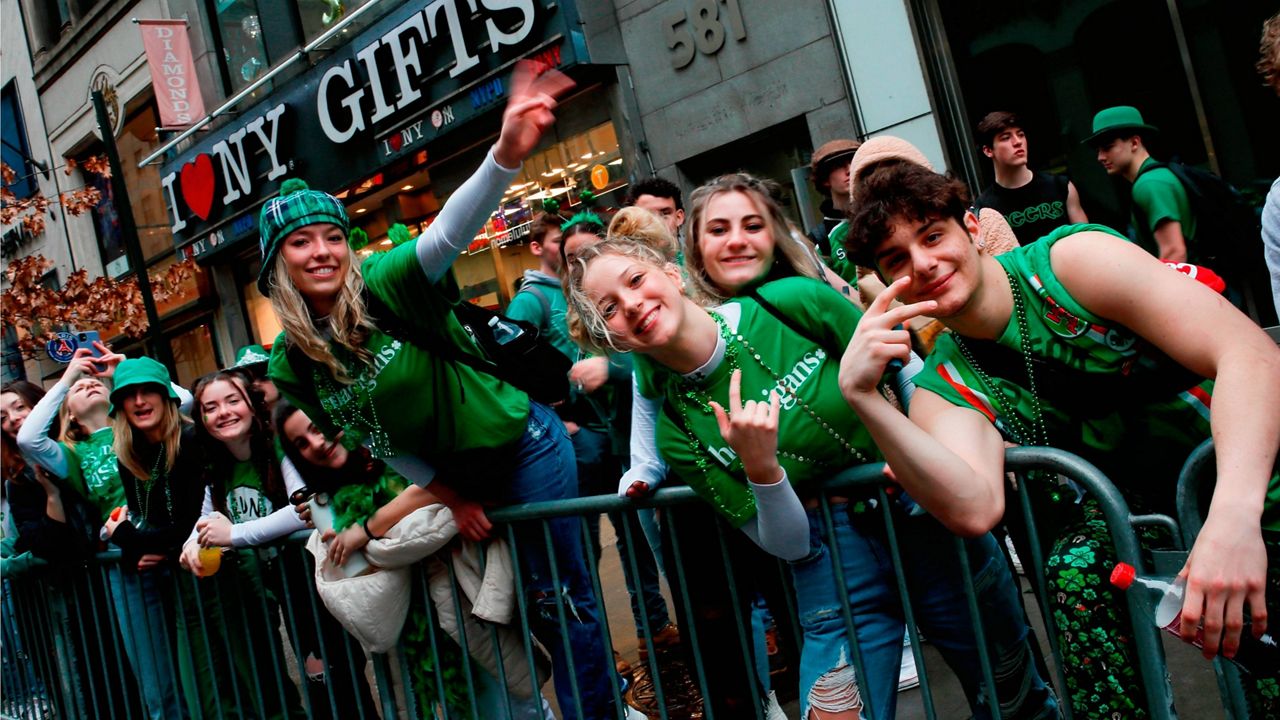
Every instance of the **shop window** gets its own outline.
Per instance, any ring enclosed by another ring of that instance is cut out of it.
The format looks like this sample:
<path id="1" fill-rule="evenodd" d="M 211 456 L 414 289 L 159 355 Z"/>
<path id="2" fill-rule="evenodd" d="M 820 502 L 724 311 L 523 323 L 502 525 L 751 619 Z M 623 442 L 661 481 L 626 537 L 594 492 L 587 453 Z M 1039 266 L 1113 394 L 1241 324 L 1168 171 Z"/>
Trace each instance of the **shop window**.
<path id="1" fill-rule="evenodd" d="M 2 366 L 0 366 L 0 382 L 6 383 L 26 379 L 25 366 L 22 355 L 18 347 L 18 336 L 15 326 L 6 326 L 3 331 L 2 343 L 0 341 L 0 350 L 2 350 Z"/>
<path id="2" fill-rule="evenodd" d="M 148 104 L 126 120 L 122 133 L 116 142 L 125 184 L 130 193 L 129 199 L 144 258 L 149 261 L 173 250 L 173 242 L 157 165 L 151 164 L 139 168 L 138 163 L 158 146 L 158 135 L 155 128 L 159 123 L 153 102 Z M 103 197 L 94 213 L 94 224 L 99 238 L 103 262 L 109 276 L 119 277 L 130 271 L 110 180 L 85 172 L 87 183 L 98 188 Z M 87 155 L 101 154 L 101 146 L 90 151 Z"/>
<path id="3" fill-rule="evenodd" d="M 50 49 L 57 45 L 61 38 L 64 30 L 70 27 L 72 19 L 68 0 L 36 0 L 29 5 L 34 23 L 32 41 L 32 52 L 37 52 Z"/>
<path id="4" fill-rule="evenodd" d="M 27 199 L 39 190 L 35 175 L 25 127 L 22 121 L 23 116 L 16 85 L 12 80 L 4 88 L 0 97 L 0 139 L 2 139 L 2 161 L 16 173 L 16 179 L 11 183 L 6 183 L 5 187 L 18 199 Z"/>
<path id="5" fill-rule="evenodd" d="M 222 47 L 223 60 L 226 66 L 232 90 L 237 91 L 251 83 L 269 68 L 270 63 L 263 36 L 262 17 L 257 0 L 218 0 L 215 8 Z"/>
<path id="6" fill-rule="evenodd" d="M 178 384 L 190 388 L 198 378 L 218 370 L 215 348 L 209 323 L 205 322 L 170 337 L 169 341 L 175 364 Z"/>
<path id="7" fill-rule="evenodd" d="M 241 287 L 244 304 L 254 342 L 264 346 L 270 346 L 279 334 L 282 328 L 271 304 L 270 299 L 259 292 L 257 285 L 258 268 L 260 264 L 260 260 L 253 263 L 247 276 Z"/>
<path id="8" fill-rule="evenodd" d="M 297 0 L 297 7 L 304 35 L 304 41 L 309 43 L 327 31 L 348 14 L 370 0 Z M 342 32 L 323 48 L 327 49 L 345 42 L 354 34 L 376 19 L 377 12 L 363 16 L 345 27 Z"/>

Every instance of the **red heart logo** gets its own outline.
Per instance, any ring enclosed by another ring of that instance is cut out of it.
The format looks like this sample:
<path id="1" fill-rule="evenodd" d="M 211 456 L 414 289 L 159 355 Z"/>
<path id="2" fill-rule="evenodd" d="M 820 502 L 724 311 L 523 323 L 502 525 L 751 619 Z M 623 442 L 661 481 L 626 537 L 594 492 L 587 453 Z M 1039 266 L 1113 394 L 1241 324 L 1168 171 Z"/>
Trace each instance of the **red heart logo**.
<path id="1" fill-rule="evenodd" d="M 398 151 L 402 148 L 403 142 L 403 138 L 400 133 L 396 133 L 389 138 L 389 143 L 394 151 Z"/>
<path id="2" fill-rule="evenodd" d="M 215 189 L 214 171 L 212 161 L 209 155 L 203 153 L 196 156 L 193 162 L 184 163 L 180 172 L 181 191 L 185 203 L 192 212 L 203 220 L 208 220 L 214 199 Z"/>

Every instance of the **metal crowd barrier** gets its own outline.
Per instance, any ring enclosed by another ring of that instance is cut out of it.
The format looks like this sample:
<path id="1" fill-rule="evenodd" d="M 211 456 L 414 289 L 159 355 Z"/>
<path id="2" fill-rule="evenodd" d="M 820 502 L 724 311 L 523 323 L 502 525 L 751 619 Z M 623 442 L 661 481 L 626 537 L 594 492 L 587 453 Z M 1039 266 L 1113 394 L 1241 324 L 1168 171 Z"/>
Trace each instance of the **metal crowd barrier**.
<path id="1" fill-rule="evenodd" d="M 176 569 L 155 576 L 163 606 L 121 616 L 111 594 L 120 553 L 107 551 L 76 578 L 47 569 L 4 581 L 4 696 L 0 711 L 7 718 L 143 718 L 145 683 L 136 677 L 117 628 L 126 622 L 173 648 L 185 616 L 188 656 L 156 658 L 157 673 L 169 673 L 191 717 L 477 718 L 520 717 L 521 704 L 506 692 L 495 715 L 476 663 L 459 661 L 478 643 L 489 643 L 501 658 L 497 628 L 484 624 L 479 638 L 462 631 L 460 651 L 440 630 L 423 568 L 412 571 L 410 620 L 395 650 L 366 659 L 356 642 L 344 632 L 335 632 L 310 580 L 315 564 L 302 546 L 305 531 L 267 551 L 275 560 L 261 571 L 263 593 L 248 570 L 225 566 L 213 582 Z M 1017 475 L 1006 515 L 1020 511 L 1027 525 L 1031 554 L 1022 558 L 1044 623 L 1053 623 L 1036 522 L 1024 481 L 1027 471 L 1047 472 L 1072 480 L 1100 502 L 1118 558 L 1143 572 L 1146 566 L 1133 527 L 1151 523 L 1167 526 L 1181 543 L 1178 523 L 1165 516 L 1133 516 L 1116 488 L 1094 466 L 1071 454 L 1051 448 L 1015 448 L 1006 452 L 1006 468 Z M 756 639 L 742 601 L 729 548 L 734 531 L 720 521 L 715 535 L 733 603 L 737 645 L 729 648 L 700 646 L 697 623 L 680 627 L 692 650 L 682 687 L 674 687 L 670 671 L 677 655 L 650 647 L 647 666 L 654 694 L 652 718 L 728 718 L 705 693 L 710 669 L 728 653 L 749 656 Z M 504 507 L 489 513 L 517 556 L 515 524 L 533 523 L 550 544 L 549 518 L 578 517 L 586 541 L 587 516 L 608 511 L 689 506 L 700 503 L 688 487 L 670 487 L 641 502 L 605 496 Z M 1127 595 L 1150 717 L 1170 718 L 1171 695 L 1159 633 L 1149 622 L 1149 600 L 1140 593 Z M 848 495 L 850 487 L 873 488 L 886 526 L 900 594 L 907 592 L 880 463 L 852 468 L 828 482 L 827 490 Z M 677 616 L 692 617 L 696 610 L 680 555 L 681 532 L 667 534 L 675 564 L 666 566 Z M 965 589 L 982 660 L 987 708 L 999 708 L 971 577 Z M 531 612 L 516 572 L 518 622 L 525 662 L 534 667 L 537 648 L 530 640 Z M 922 710 L 926 718 L 939 718 L 925 664 L 919 661 Z M 329 667 L 323 683 L 310 681 L 302 660 L 314 646 Z M 841 608 L 859 678 L 865 677 L 848 604 Z M 1058 673 L 1041 675 L 1060 690 L 1065 686 L 1055 634 L 1045 633 Z M 792 647 L 800 644 L 792 602 L 788 617 L 774 617 Z M 590 541 L 583 544 L 598 604 L 605 598 Z M 909 597 L 903 608 L 913 653 L 923 658 Z M 624 718 L 626 694 L 620 680 L 610 672 L 616 712 Z M 557 598 L 553 619 L 564 630 L 575 609 Z M 626 524 L 619 529 L 632 549 L 648 547 Z M 465 604 L 454 583 L 452 611 L 462 618 Z M 551 682 L 540 688 L 533 681 L 530 690 L 555 702 Z M 968 577 L 968 557 L 956 537 L 957 560 Z M 601 622 L 603 647 L 613 647 L 608 622 Z M 831 532 L 831 505 L 823 501 L 825 532 Z M 496 687 L 507 688 L 506 671 L 499 665 Z M 748 716 L 764 718 L 763 704 L 757 701 Z M 211 692 L 192 692 L 220 676 Z M 649 638 L 656 629 L 644 622 L 639 634 Z M 665 523 L 675 524 L 680 516 L 663 510 Z M 114 586 L 139 580 L 127 572 Z M 1060 702 L 1064 718 L 1073 717 L 1068 703 Z M 635 567 L 634 551 L 621 560 Z M 550 571 L 559 586 L 555 562 Z M 676 694 L 686 703 L 674 706 Z"/>

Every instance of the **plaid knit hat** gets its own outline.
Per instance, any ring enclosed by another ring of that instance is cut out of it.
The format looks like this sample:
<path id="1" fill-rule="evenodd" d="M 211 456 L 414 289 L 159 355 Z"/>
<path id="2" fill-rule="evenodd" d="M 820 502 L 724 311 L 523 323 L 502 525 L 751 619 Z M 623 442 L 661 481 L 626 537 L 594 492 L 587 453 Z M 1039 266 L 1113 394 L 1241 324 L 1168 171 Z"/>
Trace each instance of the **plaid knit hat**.
<path id="1" fill-rule="evenodd" d="M 260 292 L 265 296 L 269 296 L 276 259 L 283 239 L 293 231 L 312 224 L 329 223 L 339 226 L 344 233 L 348 233 L 350 222 L 346 211 L 341 201 L 328 193 L 309 189 L 306 182 L 292 177 L 282 183 L 279 195 L 267 201 L 260 211 L 259 226 L 262 263 L 257 283 Z"/>

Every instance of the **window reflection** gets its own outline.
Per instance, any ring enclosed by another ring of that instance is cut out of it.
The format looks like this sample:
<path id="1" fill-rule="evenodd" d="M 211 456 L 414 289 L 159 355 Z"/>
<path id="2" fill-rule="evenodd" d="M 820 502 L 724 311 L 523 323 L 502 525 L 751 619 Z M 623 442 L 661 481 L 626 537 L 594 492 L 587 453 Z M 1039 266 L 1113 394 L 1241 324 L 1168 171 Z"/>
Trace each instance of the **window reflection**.
<path id="1" fill-rule="evenodd" d="M 270 61 L 267 55 L 262 35 L 262 26 L 257 0 L 220 0 L 217 4 L 217 19 L 221 33 L 223 58 L 228 70 L 233 90 L 238 90 L 253 82 L 269 67 Z"/>

